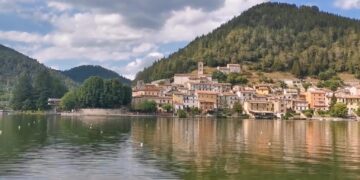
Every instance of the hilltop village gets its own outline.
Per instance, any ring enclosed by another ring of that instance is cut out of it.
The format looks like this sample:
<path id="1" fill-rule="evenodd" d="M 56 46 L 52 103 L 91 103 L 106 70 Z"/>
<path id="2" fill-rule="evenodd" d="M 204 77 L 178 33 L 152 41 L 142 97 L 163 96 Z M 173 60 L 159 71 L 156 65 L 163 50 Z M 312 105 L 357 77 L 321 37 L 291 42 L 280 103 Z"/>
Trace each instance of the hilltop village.
<path id="1" fill-rule="evenodd" d="M 254 118 L 310 118 L 316 116 L 323 116 L 336 105 L 335 111 L 341 111 L 332 113 L 332 117 L 357 117 L 360 100 L 360 86 L 344 86 L 334 91 L 324 88 L 319 88 L 299 79 L 283 80 L 281 87 L 273 84 L 238 85 L 233 85 L 229 83 L 221 83 L 211 75 L 204 73 L 204 64 L 199 61 L 198 66 L 197 73 L 181 74 L 175 74 L 172 80 L 168 79 L 156 81 L 146 84 L 142 81 L 138 81 L 132 92 L 132 105 L 133 109 L 139 109 L 147 103 L 156 105 L 155 111 L 159 112 L 188 113 L 192 113 L 196 112 L 203 115 L 212 115 L 220 113 L 237 112 L 237 115 L 245 115 Z M 228 64 L 224 67 L 217 67 L 216 71 L 226 74 L 237 73 L 241 73 L 241 66 L 238 64 Z"/>

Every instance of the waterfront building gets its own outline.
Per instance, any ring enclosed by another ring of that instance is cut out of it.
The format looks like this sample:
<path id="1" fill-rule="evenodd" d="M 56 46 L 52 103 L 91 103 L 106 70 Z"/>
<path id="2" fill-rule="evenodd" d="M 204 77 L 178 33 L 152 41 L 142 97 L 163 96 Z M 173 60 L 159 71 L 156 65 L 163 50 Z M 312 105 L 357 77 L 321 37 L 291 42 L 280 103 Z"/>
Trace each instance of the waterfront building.
<path id="1" fill-rule="evenodd" d="M 166 104 L 174 105 L 173 104 L 173 98 L 171 97 L 163 97 L 151 95 L 142 95 L 140 96 L 136 96 L 132 98 L 132 106 L 136 107 L 136 106 L 145 101 L 154 101 L 156 103 L 158 110 L 162 111 L 161 107 Z"/>
<path id="2" fill-rule="evenodd" d="M 203 112 L 207 112 L 215 110 L 217 107 L 217 98 L 218 94 L 217 92 L 207 91 L 197 91 L 196 90 L 195 95 L 197 99 L 198 103 L 197 107 L 203 111 Z"/>
<path id="3" fill-rule="evenodd" d="M 360 95 L 354 95 L 342 93 L 335 93 L 336 102 L 338 103 L 342 103 L 346 105 L 348 109 L 348 114 L 351 115 L 360 107 Z M 332 96 L 332 95 L 330 94 L 326 96 L 329 107 L 331 102 Z"/>
<path id="4" fill-rule="evenodd" d="M 293 100 L 292 103 L 293 103 L 292 106 L 292 110 L 293 110 L 298 113 L 302 113 L 301 112 L 309 109 L 309 105 L 307 101 L 306 100 L 296 99 L 298 100 Z"/>
<path id="5" fill-rule="evenodd" d="M 311 88 L 307 91 L 306 98 L 306 99 L 308 103 L 310 108 L 316 110 L 328 110 L 328 106 L 326 103 L 326 95 L 327 91 L 320 89 Z"/>
<path id="6" fill-rule="evenodd" d="M 255 118 L 270 118 L 274 116 L 274 103 L 269 101 L 249 100 L 251 101 L 246 101 L 244 104 L 244 111 L 249 115 Z"/>

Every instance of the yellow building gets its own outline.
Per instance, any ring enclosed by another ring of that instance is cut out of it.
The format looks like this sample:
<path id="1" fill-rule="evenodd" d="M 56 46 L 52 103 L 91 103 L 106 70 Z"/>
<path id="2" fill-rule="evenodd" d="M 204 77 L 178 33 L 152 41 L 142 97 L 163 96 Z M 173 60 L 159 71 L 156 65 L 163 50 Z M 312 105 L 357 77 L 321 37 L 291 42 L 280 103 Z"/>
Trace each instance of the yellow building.
<path id="1" fill-rule="evenodd" d="M 199 108 L 204 112 L 212 111 L 213 110 L 217 108 L 217 98 L 218 94 L 217 92 L 205 91 L 196 91 L 195 94 L 197 96 L 198 102 L 198 108 Z"/>
<path id="2" fill-rule="evenodd" d="M 256 92 L 256 94 L 263 95 L 269 95 L 271 93 L 271 89 L 270 85 L 262 84 L 260 85 L 256 85 L 254 88 Z"/>

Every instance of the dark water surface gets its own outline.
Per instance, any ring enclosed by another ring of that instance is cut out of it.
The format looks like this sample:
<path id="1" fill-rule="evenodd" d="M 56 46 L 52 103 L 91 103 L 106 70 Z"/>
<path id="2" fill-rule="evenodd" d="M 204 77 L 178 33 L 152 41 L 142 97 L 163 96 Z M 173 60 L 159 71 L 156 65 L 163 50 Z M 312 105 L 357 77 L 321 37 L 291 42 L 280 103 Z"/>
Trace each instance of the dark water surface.
<path id="1" fill-rule="evenodd" d="M 76 118 L 49 116 L 6 116 L 0 117 L 0 179 L 124 179 L 128 180 L 135 179 L 267 179 L 360 179 L 360 122 L 294 121 L 245 120 L 233 119 L 229 120 L 199 119 L 180 120 L 163 118 L 87 117 Z"/>

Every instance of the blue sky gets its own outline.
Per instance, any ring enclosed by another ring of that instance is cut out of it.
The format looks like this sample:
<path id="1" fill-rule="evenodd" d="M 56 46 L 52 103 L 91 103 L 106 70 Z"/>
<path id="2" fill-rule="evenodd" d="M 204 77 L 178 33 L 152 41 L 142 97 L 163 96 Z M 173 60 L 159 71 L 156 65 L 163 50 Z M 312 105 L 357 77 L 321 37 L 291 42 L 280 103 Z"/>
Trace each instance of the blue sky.
<path id="1" fill-rule="evenodd" d="M 81 65 L 90 64 L 102 65 L 115 71 L 129 78 L 134 78 L 137 72 L 150 65 L 156 60 L 170 54 L 183 47 L 197 36 L 208 33 L 213 29 L 252 6 L 268 1 L 266 0 L 190 0 L 171 1 L 165 0 L 155 0 L 148 3 L 144 0 L 29 0 L 0 0 L 0 43 L 13 48 L 53 68 L 62 70 Z M 360 0 L 307 0 L 303 1 L 297 0 L 280 0 L 283 2 L 300 5 L 317 5 L 321 10 L 349 17 L 360 19 Z"/>

